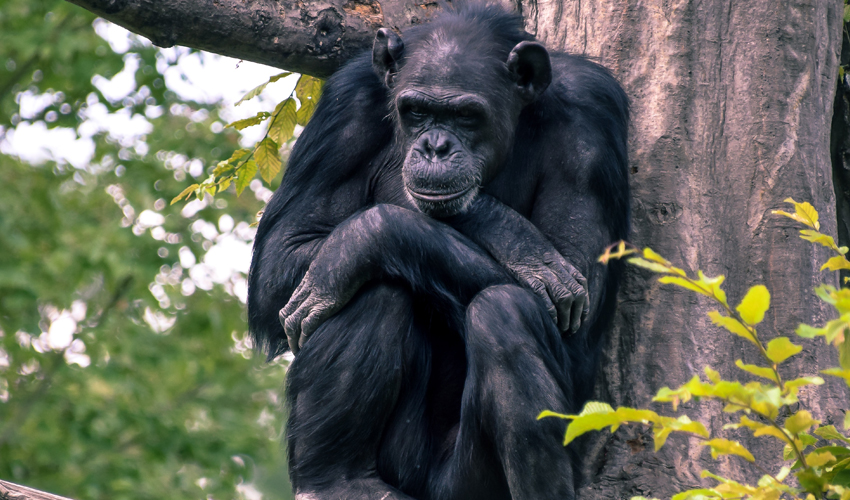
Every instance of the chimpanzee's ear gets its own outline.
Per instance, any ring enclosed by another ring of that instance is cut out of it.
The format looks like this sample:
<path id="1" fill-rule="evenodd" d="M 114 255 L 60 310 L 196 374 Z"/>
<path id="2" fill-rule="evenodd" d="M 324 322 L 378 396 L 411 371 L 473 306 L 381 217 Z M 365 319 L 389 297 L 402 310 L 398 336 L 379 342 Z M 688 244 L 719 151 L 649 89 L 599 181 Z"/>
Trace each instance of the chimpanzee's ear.
<path id="1" fill-rule="evenodd" d="M 537 42 L 523 41 L 516 45 L 511 52 L 506 63 L 509 72 L 516 84 L 521 98 L 527 103 L 531 102 L 544 92 L 551 82 L 552 76 L 549 54 L 545 47 Z"/>
<path id="2" fill-rule="evenodd" d="M 404 49 L 404 43 L 400 36 L 391 30 L 386 28 L 381 28 L 377 33 L 374 41 L 372 57 L 373 67 L 378 76 L 384 81 L 387 87 L 391 87 L 393 78 L 398 69 L 398 64 L 403 55 Z"/>

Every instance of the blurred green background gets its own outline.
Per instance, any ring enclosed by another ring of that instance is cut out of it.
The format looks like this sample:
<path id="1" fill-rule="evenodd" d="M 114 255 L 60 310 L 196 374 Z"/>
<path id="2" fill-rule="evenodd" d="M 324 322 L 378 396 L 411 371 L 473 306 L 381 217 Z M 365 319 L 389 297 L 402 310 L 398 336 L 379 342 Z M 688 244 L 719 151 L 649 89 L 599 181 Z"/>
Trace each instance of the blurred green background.
<path id="1" fill-rule="evenodd" d="M 242 95 L 193 95 L 191 74 L 214 62 L 234 71 L 221 79 L 242 80 L 246 89 L 265 81 L 262 70 L 240 70 L 241 65 L 184 49 L 161 50 L 61 0 L 0 0 L 0 478 L 76 499 L 290 498 L 284 463 L 281 398 L 286 361 L 267 362 L 251 350 L 246 334 L 245 281 L 253 228 L 249 227 L 271 192 L 257 180 L 240 198 L 228 193 L 211 200 L 169 206 L 170 200 L 186 186 L 206 177 L 211 166 L 254 139 L 222 126 L 233 118 L 231 103 Z"/>

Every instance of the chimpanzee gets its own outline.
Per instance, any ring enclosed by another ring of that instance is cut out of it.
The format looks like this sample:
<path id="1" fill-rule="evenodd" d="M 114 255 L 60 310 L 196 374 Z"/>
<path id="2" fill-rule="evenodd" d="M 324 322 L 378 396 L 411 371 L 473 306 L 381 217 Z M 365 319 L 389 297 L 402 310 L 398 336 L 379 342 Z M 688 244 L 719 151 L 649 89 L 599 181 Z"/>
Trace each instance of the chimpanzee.
<path id="1" fill-rule="evenodd" d="M 287 435 L 291 481 L 299 499 L 426 499 L 537 500 L 574 498 L 573 457 L 561 446 L 563 421 L 535 419 L 542 409 L 573 413 L 590 394 L 603 329 L 613 313 L 618 273 L 595 262 L 607 243 L 626 237 L 629 225 L 627 167 L 628 103 L 624 93 L 608 71 L 582 57 L 550 53 L 522 29 L 522 18 L 493 5 L 467 5 L 399 35 L 388 29 L 378 31 L 372 53 L 352 60 L 328 80 L 315 114 L 294 147 L 281 185 L 267 206 L 257 231 L 249 284 L 249 322 L 255 340 L 272 358 L 290 349 L 297 354 L 288 371 L 286 399 L 290 410 Z"/>

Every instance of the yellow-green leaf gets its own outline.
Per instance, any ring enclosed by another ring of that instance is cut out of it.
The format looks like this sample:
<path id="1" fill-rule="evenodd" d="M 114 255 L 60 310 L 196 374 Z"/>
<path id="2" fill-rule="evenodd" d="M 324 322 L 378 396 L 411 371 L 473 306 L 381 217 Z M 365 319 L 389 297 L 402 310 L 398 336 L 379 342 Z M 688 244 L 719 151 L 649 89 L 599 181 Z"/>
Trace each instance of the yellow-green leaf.
<path id="1" fill-rule="evenodd" d="M 714 490 L 701 488 L 702 489 L 694 489 L 681 492 L 671 497 L 671 500 L 699 500 L 715 498 L 722 498 L 721 494 Z"/>
<path id="2" fill-rule="evenodd" d="M 321 95 L 323 81 L 319 79 L 306 75 L 302 75 L 297 84 L 295 90 L 295 94 L 301 104 L 297 112 L 297 123 L 302 126 L 306 125 L 315 110 Z"/>
<path id="3" fill-rule="evenodd" d="M 811 467 L 821 467 L 832 462 L 836 461 L 836 457 L 832 453 L 828 451 L 817 451 L 817 450 L 810 453 L 806 456 L 806 463 Z"/>
<path id="4" fill-rule="evenodd" d="M 192 184 L 186 188 L 179 194 L 174 198 L 172 200 L 170 204 L 172 205 L 184 198 L 188 197 L 194 191 L 199 188 L 199 184 Z"/>
<path id="5" fill-rule="evenodd" d="M 764 318 L 764 314 L 770 306 L 770 293 L 764 285 L 757 285 L 749 289 L 740 304 L 736 308 L 744 321 L 751 325 L 756 325 L 762 322 Z"/>
<path id="6" fill-rule="evenodd" d="M 850 443 L 850 439 L 841 434 L 833 425 L 818 427 L 813 433 L 825 439 L 830 440 L 838 440 L 842 441 L 846 443 Z"/>
<path id="7" fill-rule="evenodd" d="M 756 345 L 758 345 L 752 333 L 741 323 L 737 319 L 723 315 L 717 311 L 711 311 L 707 314 L 715 325 L 723 327 L 732 333 L 744 338 Z"/>
<path id="8" fill-rule="evenodd" d="M 808 229 L 800 230 L 801 238 L 807 241 L 820 244 L 829 248 L 840 252 L 839 248 L 836 244 L 832 236 L 826 235 L 814 230 Z M 846 253 L 845 251 L 840 253 Z"/>
<path id="9" fill-rule="evenodd" d="M 742 370 L 752 374 L 772 381 L 776 383 L 779 383 L 773 370 L 772 369 L 750 364 L 744 364 L 740 359 L 735 362 L 736 366 Z"/>
<path id="10" fill-rule="evenodd" d="M 800 410 L 786 420 L 784 425 L 787 430 L 793 434 L 798 434 L 802 432 L 806 432 L 812 425 L 816 425 L 820 423 L 818 420 L 813 419 L 810 413 L 806 410 Z"/>
<path id="11" fill-rule="evenodd" d="M 260 111 L 255 116 L 243 119 L 237 120 L 226 125 L 225 127 L 230 127 L 234 128 L 238 130 L 242 130 L 248 127 L 260 124 L 265 120 L 271 116 L 271 114 L 265 111 Z"/>
<path id="12" fill-rule="evenodd" d="M 797 354 L 802 351 L 802 346 L 795 345 L 786 337 L 778 337 L 767 343 L 766 353 L 767 357 L 773 362 L 778 364 L 783 362 L 790 357 Z"/>
<path id="13" fill-rule="evenodd" d="M 786 443 L 791 444 L 791 442 L 788 437 L 783 432 L 776 428 L 771 426 L 764 426 L 754 431 L 753 435 L 756 437 L 765 436 L 772 436 L 781 440 Z"/>
<path id="14" fill-rule="evenodd" d="M 279 148 L 276 142 L 267 136 L 256 147 L 254 155 L 262 178 L 269 184 L 279 172 L 281 168 L 281 160 L 279 154 Z"/>
<path id="15" fill-rule="evenodd" d="M 750 462 L 754 462 L 754 456 L 742 445 L 738 442 L 720 438 L 716 438 L 702 443 L 700 444 L 704 446 L 710 446 L 713 460 L 714 459 L 721 455 L 734 455 L 743 457 Z"/>
<path id="16" fill-rule="evenodd" d="M 256 175 L 258 168 L 257 163 L 252 159 L 242 164 L 236 172 L 236 184 L 237 196 L 241 195 L 245 188 L 247 188 Z"/>
<path id="17" fill-rule="evenodd" d="M 774 210 L 773 213 L 783 215 L 793 219 L 817 230 L 819 230 L 818 213 L 810 203 L 806 202 L 799 203 L 791 198 L 785 198 L 785 202 L 793 204 L 796 212 L 792 214 L 779 210 Z"/>
<path id="18" fill-rule="evenodd" d="M 272 115 L 273 119 L 269 126 L 268 135 L 279 145 L 283 145 L 293 137 L 296 121 L 296 103 L 294 99 L 290 98 L 278 104 Z"/>
<path id="19" fill-rule="evenodd" d="M 756 325 L 762 321 L 765 313 L 768 309 L 770 304 L 770 295 L 768 289 L 763 285 L 752 286 L 736 309 L 739 313 L 744 321 L 751 325 Z"/>
<path id="20" fill-rule="evenodd" d="M 261 94 L 268 84 L 275 82 L 284 77 L 291 75 L 292 73 L 288 72 L 284 72 L 270 78 L 268 81 L 256 87 L 244 95 L 240 100 L 235 103 L 235 107 L 236 106 Z"/>
<path id="21" fill-rule="evenodd" d="M 850 386 L 850 370 L 846 370 L 839 368 L 833 368 L 827 369 L 822 371 L 821 373 L 837 377 L 843 378 L 848 386 Z M 847 413 L 850 414 L 850 412 Z"/>
<path id="22" fill-rule="evenodd" d="M 820 269 L 822 271 L 826 269 L 831 271 L 844 270 L 850 269 L 850 262 L 842 255 L 831 257 L 825 264 L 823 264 Z"/>
<path id="23" fill-rule="evenodd" d="M 685 278 L 676 276 L 662 276 L 658 281 L 664 284 L 674 284 L 687 289 L 707 296 L 711 296 L 711 291 L 700 286 L 692 282 Z"/>
<path id="24" fill-rule="evenodd" d="M 790 391 L 796 394 L 796 390 L 800 387 L 808 385 L 821 385 L 825 382 L 821 377 L 813 376 L 808 377 L 802 377 L 784 382 L 785 389 Z"/>
<path id="25" fill-rule="evenodd" d="M 649 247 L 645 247 L 643 251 L 643 255 L 645 259 L 664 265 L 666 267 L 672 266 L 671 262 L 670 262 Z"/>
<path id="26" fill-rule="evenodd" d="M 666 274 L 671 272 L 670 267 L 665 265 L 654 262 L 649 261 L 640 257 L 632 257 L 627 260 L 628 264 L 629 263 L 652 271 L 658 273 Z"/>
<path id="27" fill-rule="evenodd" d="M 804 324 L 800 324 L 795 332 L 798 336 L 810 339 L 819 336 L 825 335 L 826 332 L 825 329 L 812 327 L 812 326 Z"/>

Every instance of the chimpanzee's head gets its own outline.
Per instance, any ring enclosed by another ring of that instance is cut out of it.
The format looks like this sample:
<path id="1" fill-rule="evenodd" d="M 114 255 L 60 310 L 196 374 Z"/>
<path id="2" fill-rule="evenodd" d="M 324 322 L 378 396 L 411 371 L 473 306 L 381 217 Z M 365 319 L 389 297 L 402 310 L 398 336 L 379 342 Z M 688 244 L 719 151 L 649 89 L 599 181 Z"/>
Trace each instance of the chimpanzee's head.
<path id="1" fill-rule="evenodd" d="M 435 217 L 447 217 L 464 211 L 475 198 L 481 186 L 497 175 L 511 150 L 515 131 L 522 108 L 543 93 L 551 81 L 551 68 L 547 50 L 538 43 L 527 40 L 516 43 L 505 39 L 485 24 L 456 15 L 421 28 L 407 48 L 401 38 L 389 29 L 378 30 L 373 49 L 373 67 L 391 90 L 391 103 L 404 153 L 403 180 L 407 194 L 421 211 Z"/>

